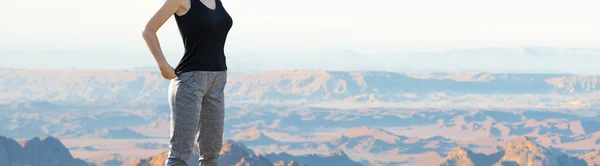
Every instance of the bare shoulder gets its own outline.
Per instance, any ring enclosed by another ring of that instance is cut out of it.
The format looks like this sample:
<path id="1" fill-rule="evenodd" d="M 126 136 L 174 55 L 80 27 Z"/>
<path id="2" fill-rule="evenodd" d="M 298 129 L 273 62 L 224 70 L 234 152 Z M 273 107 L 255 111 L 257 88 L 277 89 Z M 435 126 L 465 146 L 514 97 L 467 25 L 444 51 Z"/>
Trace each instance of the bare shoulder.
<path id="1" fill-rule="evenodd" d="M 166 4 L 164 5 L 167 6 L 167 3 L 171 4 L 169 5 L 174 7 L 172 8 L 177 8 L 175 12 L 174 13 L 180 16 L 185 15 L 190 8 L 191 6 L 190 0 L 166 0 Z"/>
<path id="2" fill-rule="evenodd" d="M 184 9 L 189 8 L 189 4 L 185 2 L 190 1 L 188 0 L 165 0 L 165 2 L 161 10 L 163 10 L 167 13 L 164 14 L 168 14 L 181 13 L 183 8 Z"/>
<path id="3" fill-rule="evenodd" d="M 165 3 L 160 8 L 153 16 L 148 22 L 144 31 L 151 32 L 156 32 L 173 14 L 178 12 L 182 7 L 182 2 L 184 2 L 184 0 L 165 0 Z"/>

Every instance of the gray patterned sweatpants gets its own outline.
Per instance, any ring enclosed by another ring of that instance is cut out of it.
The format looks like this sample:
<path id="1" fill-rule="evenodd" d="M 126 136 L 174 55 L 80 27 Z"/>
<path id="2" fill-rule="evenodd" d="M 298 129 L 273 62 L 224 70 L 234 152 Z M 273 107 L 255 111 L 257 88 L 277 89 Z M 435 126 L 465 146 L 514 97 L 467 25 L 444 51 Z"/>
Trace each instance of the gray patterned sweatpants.
<path id="1" fill-rule="evenodd" d="M 227 71 L 192 71 L 182 73 L 176 78 L 171 81 L 169 88 L 169 94 L 168 98 L 170 106 L 171 116 L 169 153 L 164 165 L 171 166 L 187 166 L 187 162 L 191 157 L 194 144 L 197 140 L 199 146 L 200 166 L 217 166 L 220 152 L 222 148 L 224 124 L 224 89 L 227 78 Z M 195 140 L 197 133 L 199 138 Z"/>

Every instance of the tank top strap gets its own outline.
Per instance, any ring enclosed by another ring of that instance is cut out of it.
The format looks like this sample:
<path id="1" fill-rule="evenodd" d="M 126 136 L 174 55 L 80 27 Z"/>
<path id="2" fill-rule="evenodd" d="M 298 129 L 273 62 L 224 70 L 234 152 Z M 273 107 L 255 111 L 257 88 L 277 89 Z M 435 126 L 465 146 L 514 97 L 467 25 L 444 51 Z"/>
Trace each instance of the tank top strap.
<path id="1" fill-rule="evenodd" d="M 220 0 L 215 0 L 215 10 L 219 10 L 219 8 L 222 8 L 222 5 Z"/>

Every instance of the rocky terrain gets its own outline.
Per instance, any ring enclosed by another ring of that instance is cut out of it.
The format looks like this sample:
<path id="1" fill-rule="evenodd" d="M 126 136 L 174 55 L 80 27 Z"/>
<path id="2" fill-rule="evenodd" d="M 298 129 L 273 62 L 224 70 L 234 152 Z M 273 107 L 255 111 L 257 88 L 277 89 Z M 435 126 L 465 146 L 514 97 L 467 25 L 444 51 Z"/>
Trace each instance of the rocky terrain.
<path id="1" fill-rule="evenodd" d="M 600 149 L 600 139 L 597 132 L 589 134 L 581 134 L 588 139 L 576 140 L 568 140 L 569 136 L 565 136 L 562 143 L 560 137 L 556 140 L 545 134 L 541 134 L 534 132 L 525 134 L 502 137 L 494 137 L 490 135 L 483 137 L 475 135 L 476 131 L 459 138 L 451 139 L 440 136 L 435 136 L 423 138 L 416 136 L 412 137 L 397 135 L 381 129 L 366 127 L 351 129 L 336 136 L 328 136 L 321 139 L 316 139 L 304 138 L 304 140 L 298 139 L 294 141 L 286 140 L 275 140 L 276 137 L 282 136 L 281 132 L 268 132 L 255 129 L 250 129 L 241 133 L 233 138 L 239 141 L 252 146 L 251 147 L 260 151 L 279 152 L 286 151 L 290 153 L 299 154 L 306 151 L 324 153 L 332 149 L 340 149 L 348 153 L 352 159 L 360 161 L 364 164 L 381 165 L 387 165 L 402 164 L 413 165 L 432 164 L 430 163 L 422 163 L 425 158 L 441 158 L 441 156 L 453 156 L 457 150 L 462 150 L 476 156 L 483 154 L 470 153 L 473 151 L 467 151 L 462 147 L 472 148 L 481 153 L 491 153 L 501 149 L 507 152 L 514 153 L 522 153 L 517 155 L 523 155 L 531 153 L 540 153 L 542 152 L 532 151 L 519 152 L 514 150 L 515 146 L 520 146 L 530 147 L 534 145 L 541 148 L 542 144 L 553 148 L 553 150 L 559 149 L 565 151 L 560 154 L 576 155 L 575 156 L 583 154 L 595 149 Z M 487 158 L 495 156 L 493 154 L 481 156 L 485 161 L 492 160 Z M 506 142 L 504 141 L 516 139 L 516 142 Z M 440 129 L 449 132 L 453 130 L 444 129 Z M 583 146 L 573 146 L 578 144 Z M 539 156 L 534 156 L 530 158 L 535 158 Z M 457 146 L 462 148 L 455 149 Z"/>
<path id="2" fill-rule="evenodd" d="M 13 139 L 2 136 L 0 136 L 0 165 L 5 166 L 23 166 L 27 165 L 32 166 L 85 166 L 89 164 L 82 160 L 74 158 L 66 147 L 57 139 L 53 137 L 43 137 L 41 138 L 37 137 L 32 139 L 19 142 Z"/>
<path id="3" fill-rule="evenodd" d="M 510 165 L 523 166 L 527 165 L 544 166 L 595 166 L 600 165 L 600 150 L 591 150 L 584 154 L 576 156 L 568 154 L 558 149 L 541 146 L 529 137 L 523 136 L 508 141 L 498 151 L 487 154 L 475 152 L 462 146 L 455 146 L 445 157 L 424 153 L 417 157 L 418 161 L 400 162 L 384 164 L 372 161 L 360 163 L 356 162 L 340 148 L 324 155 L 317 155 L 313 154 L 296 156 L 284 152 L 265 154 L 256 153 L 242 143 L 231 140 L 226 141 L 221 152 L 220 165 L 253 166 L 320 166 L 343 165 L 351 166 L 370 165 L 429 165 L 452 166 L 493 166 Z M 138 166 L 158 166 L 163 164 L 166 159 L 167 151 L 158 154 L 147 158 L 134 158 L 116 155 L 107 156 L 104 160 L 91 161 L 88 163 L 82 160 L 74 159 L 58 139 L 52 137 L 38 138 L 20 142 L 1 136 L 0 147 L 4 147 L 0 154 L 0 162 L 5 166 L 38 165 L 76 166 L 85 165 L 115 165 Z M 192 166 L 197 164 L 198 155 L 196 150 L 189 162 Z"/>
<path id="4" fill-rule="evenodd" d="M 508 140 L 523 136 L 536 141 L 539 145 L 564 150 L 566 154 L 578 156 L 600 147 L 600 113 L 594 110 L 573 110 L 575 111 L 501 109 L 489 110 L 483 109 L 461 110 L 379 108 L 343 109 L 255 104 L 245 104 L 226 107 L 226 138 L 242 143 L 259 154 L 263 154 L 269 160 L 278 154 L 298 156 L 315 155 L 325 156 L 339 149 L 352 160 L 364 165 L 411 165 L 425 160 L 421 158 L 442 158 L 452 151 L 454 147 L 461 146 L 479 153 L 489 153 L 497 151 Z M 33 112 L 4 111 L 0 113 L 0 134 L 19 139 L 50 135 L 66 141 L 66 145 L 78 158 L 91 159 L 95 161 L 115 161 L 124 162 L 133 156 L 137 158 L 157 154 L 167 146 L 167 138 L 169 131 L 168 110 L 165 106 L 147 107 L 113 107 L 87 108 L 91 110 L 63 109 L 68 107 L 60 106 L 61 110 Z M 302 160 L 296 159 L 297 164 Z"/>
<path id="5" fill-rule="evenodd" d="M 460 147 L 453 149 L 443 161 L 441 165 L 446 166 L 500 166 L 511 165 L 522 166 L 526 165 L 531 166 L 592 166 L 600 165 L 598 151 L 592 151 L 578 157 L 576 156 L 570 156 L 556 149 L 547 148 L 539 145 L 527 137 L 522 137 L 509 142 L 499 151 L 488 155 L 474 152 L 470 150 Z"/>
<path id="6" fill-rule="evenodd" d="M 219 162 L 220 165 L 251 166 L 304 166 L 308 165 L 321 166 L 340 165 L 359 166 L 362 165 L 353 161 L 341 151 L 335 151 L 325 156 L 315 155 L 298 156 L 279 154 L 272 154 L 265 156 L 261 154 L 257 154 L 252 150 L 246 147 L 245 145 L 232 140 L 228 140 L 224 142 L 222 151 L 220 153 L 221 156 Z M 167 158 L 168 151 L 164 151 L 156 155 L 146 158 L 126 158 L 122 156 L 114 155 L 108 156 L 103 160 L 94 160 L 92 165 L 116 165 L 139 166 L 162 166 Z M 187 163 L 191 166 L 198 166 L 198 152 L 196 148 L 192 157 Z"/>

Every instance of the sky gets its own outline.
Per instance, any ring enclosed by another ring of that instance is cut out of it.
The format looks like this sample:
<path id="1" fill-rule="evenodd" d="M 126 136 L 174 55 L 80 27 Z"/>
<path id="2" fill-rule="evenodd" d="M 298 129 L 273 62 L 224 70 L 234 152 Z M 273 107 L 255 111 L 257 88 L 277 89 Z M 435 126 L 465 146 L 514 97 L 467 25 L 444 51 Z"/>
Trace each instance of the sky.
<path id="1" fill-rule="evenodd" d="M 479 47 L 536 45 L 574 47 L 600 47 L 600 10 L 596 10 L 600 2 L 591 0 L 508 0 L 498 1 L 476 0 L 375 0 L 369 1 L 349 0 L 221 0 L 235 21 L 227 41 L 226 52 L 230 55 L 245 58 L 250 55 L 275 56 L 282 53 L 307 53 L 328 50 L 349 49 L 366 54 L 380 54 L 405 51 L 420 51 L 475 48 Z M 0 51 L 1 65 L 7 67 L 92 67 L 103 68 L 153 65 L 153 61 L 141 36 L 145 24 L 165 0 L 7 0 L 0 0 Z M 158 32 L 162 47 L 171 63 L 177 63 L 184 49 L 173 17 Z M 71 63 L 74 58 L 88 58 Z"/>

